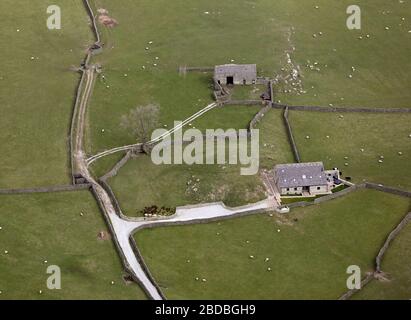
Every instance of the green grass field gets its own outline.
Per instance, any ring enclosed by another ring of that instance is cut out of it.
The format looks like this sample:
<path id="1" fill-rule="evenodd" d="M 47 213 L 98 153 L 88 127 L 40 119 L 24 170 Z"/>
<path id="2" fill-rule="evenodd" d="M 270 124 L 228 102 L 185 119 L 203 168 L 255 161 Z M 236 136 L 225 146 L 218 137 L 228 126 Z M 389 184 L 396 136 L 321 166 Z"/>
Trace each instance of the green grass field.
<path id="1" fill-rule="evenodd" d="M 362 0 L 354 2 L 362 9 L 362 30 L 349 31 L 346 26 L 346 9 L 353 2 L 348 0 L 336 1 L 323 0 L 319 1 L 276 1 L 277 5 L 287 7 L 288 15 L 284 16 L 295 29 L 290 41 L 297 49 L 292 57 L 293 63 L 301 67 L 303 86 L 307 93 L 299 95 L 295 93 L 280 94 L 277 98 L 284 103 L 299 105 L 317 105 L 326 106 L 330 104 L 348 106 L 395 107 L 406 107 L 410 108 L 411 92 L 407 89 L 411 82 L 411 66 L 408 62 L 408 53 L 411 49 L 410 37 L 411 3 L 407 2 L 376 0 Z M 316 39 L 312 36 L 317 33 Z M 314 70 L 309 69 L 311 64 Z M 315 70 L 318 66 L 320 71 Z M 319 8 L 315 9 L 316 4 Z M 353 77 L 349 78 L 350 73 Z"/>
<path id="2" fill-rule="evenodd" d="M 411 115 L 403 114 L 399 115 L 371 114 L 344 114 L 342 119 L 339 113 L 301 112 L 291 112 L 289 117 L 293 130 L 302 161 L 324 161 L 326 168 L 339 167 L 344 176 L 351 176 L 356 183 L 360 183 L 365 180 L 411 190 L 411 148 L 410 127 Z M 384 156 L 383 163 L 379 163 L 380 156 Z M 311 138 L 306 139 L 307 135 Z"/>
<path id="3" fill-rule="evenodd" d="M 0 168 L 0 188 L 19 188 L 70 183 L 69 170 L 68 136 L 75 91 L 79 78 L 79 74 L 70 70 L 72 66 L 78 67 L 85 55 L 85 51 L 91 40 L 91 33 L 88 28 L 88 15 L 80 1 L 71 2 L 59 0 L 52 3 L 60 6 L 62 11 L 62 30 L 49 30 L 46 26 L 47 15 L 46 11 L 48 4 L 41 0 L 34 0 L 23 4 L 8 0 L 0 2 L 0 11 L 2 12 L 0 40 L 3 44 L 0 66 L 0 101 L 1 109 L 0 126 L 3 132 L 0 138 Z"/>
<path id="4" fill-rule="evenodd" d="M 125 214 L 133 216 L 146 206 L 154 205 L 172 207 L 207 202 L 223 201 L 227 206 L 238 206 L 259 201 L 265 197 L 264 187 L 258 175 L 240 176 L 240 165 L 155 165 L 148 156 L 141 156 L 135 159 L 131 159 L 119 172 L 117 176 L 108 180 L 119 200 Z M 292 161 L 292 154 L 286 138 L 280 111 L 276 110 L 270 110 L 258 125 L 260 140 L 260 168 L 272 168 L 273 164 Z M 227 115 L 226 120 L 221 123 L 221 128 L 241 128 L 247 125 L 246 117 L 251 117 L 258 109 L 251 107 L 230 106 L 215 110 L 192 124 L 200 129 L 205 128 L 213 112 L 221 112 Z M 244 116 L 240 118 L 232 113 L 238 110 Z M 100 159 L 95 165 L 99 166 Z"/>
<path id="5" fill-rule="evenodd" d="M 257 126 L 260 131 L 260 168 L 271 170 L 276 164 L 289 163 L 295 162 L 292 152 L 287 136 L 286 130 L 283 119 L 282 111 L 278 110 L 272 109 L 262 119 Z"/>
<path id="6" fill-rule="evenodd" d="M 364 272 L 372 270 L 374 258 L 387 235 L 410 208 L 410 201 L 404 198 L 367 190 L 362 190 L 318 206 L 313 206 L 295 210 L 288 216 L 279 216 L 259 215 L 210 224 L 173 227 L 145 230 L 137 233 L 135 237 L 153 274 L 169 299 L 336 299 L 346 291 L 347 267 L 353 264 L 359 265 Z"/>
<path id="7" fill-rule="evenodd" d="M 281 56 L 285 41 L 284 34 L 280 32 L 272 32 L 282 28 L 274 21 L 269 20 L 269 13 L 262 8 L 252 9 L 252 3 L 229 0 L 222 3 L 215 0 L 206 2 L 196 0 L 189 5 L 184 1 L 142 1 L 138 2 L 127 0 L 120 3 L 99 0 L 95 2 L 95 8 L 105 8 L 120 24 L 113 29 L 101 28 L 106 47 L 105 51 L 93 60 L 103 65 L 106 81 L 97 82 L 89 115 L 91 126 L 88 132 L 90 152 L 128 143 L 133 140 L 124 129 L 119 128 L 120 117 L 135 106 L 156 103 L 160 105 L 162 125 L 166 124 L 170 127 L 175 120 L 183 120 L 212 101 L 212 73 L 189 73 L 185 76 L 179 76 L 178 71 L 179 66 L 213 66 L 217 64 L 230 63 L 232 59 L 239 63 L 253 63 L 258 61 L 260 71 L 272 74 L 282 63 L 275 56 Z M 215 116 L 209 120 L 220 122 L 225 118 L 225 113 L 212 112 Z M 226 28 L 225 23 L 228 19 L 238 24 L 238 28 Z M 256 20 L 265 21 L 266 25 L 261 26 L 255 23 Z M 255 36 L 244 37 L 244 30 Z M 261 39 L 267 39 L 265 46 L 261 44 Z M 107 134 L 102 136 L 101 131 L 103 127 Z M 211 13 L 213 8 L 219 8 L 216 12 Z M 165 13 L 159 17 L 158 11 Z M 227 47 L 227 38 L 231 43 Z"/>
<path id="8" fill-rule="evenodd" d="M 62 14 L 62 30 L 49 30 L 46 26 L 48 3 L 38 0 L 22 3 L 6 0 L 0 4 L 2 15 L 0 40 L 2 44 L 2 59 L 0 63 L 0 104 L 2 109 L 0 123 L 3 133 L 0 142 L 1 160 L 0 188 L 21 188 L 71 183 L 68 138 L 76 87 L 81 77 L 71 69 L 79 66 L 92 39 L 92 35 L 88 26 L 89 20 L 87 12 L 81 1 L 54 1 L 53 4 L 60 6 Z M 145 295 L 136 284 L 126 285 L 122 278 L 123 269 L 110 236 L 107 240 L 98 240 L 99 231 L 108 231 L 100 212 L 90 192 L 71 193 L 1 196 L 0 207 L 0 299 L 146 299 Z M 46 288 L 46 268 L 50 265 L 59 265 L 62 273 L 62 289 L 51 291 Z"/>
<path id="9" fill-rule="evenodd" d="M 90 193 L 85 192 L 7 196 L 1 196 L 0 207 L 0 279 L 0 299 L 145 299 L 145 295 L 137 285 L 133 284 L 126 285 L 122 278 L 124 273 L 114 245 L 110 237 L 104 241 L 98 237 L 100 231 L 109 232 L 96 203 Z M 61 270 L 61 290 L 47 290 L 46 281 L 49 276 L 45 270 L 50 265 L 58 265 Z"/>
<path id="10" fill-rule="evenodd" d="M 346 26 L 346 7 L 352 3 L 347 0 L 337 2 L 284 0 L 274 2 L 266 0 L 257 3 L 244 1 L 192 1 L 190 7 L 182 0 L 171 3 L 164 1 L 123 1 L 119 4 L 104 0 L 94 0 L 95 7 L 108 9 L 109 14 L 120 23 L 114 28 L 101 27 L 106 49 L 103 54 L 96 57 L 95 61 L 103 65 L 105 78 L 97 83 L 90 112 L 89 149 L 91 153 L 110 147 L 128 143 L 133 140 L 119 125 L 120 117 L 133 107 L 150 103 L 160 103 L 162 123 L 170 125 L 176 120 L 182 120 L 207 104 L 211 99 L 211 73 L 196 73 L 179 76 L 177 71 L 180 65 L 197 66 L 211 66 L 224 63 L 257 63 L 260 75 L 272 77 L 282 73 L 281 68 L 289 69 L 286 52 L 295 49 L 291 56 L 292 64 L 301 66 L 301 77 L 306 94 L 278 92 L 277 98 L 283 102 L 293 104 L 368 106 L 409 107 L 410 93 L 408 89 L 410 81 L 411 67 L 407 60 L 410 49 L 408 21 L 411 17 L 410 3 L 399 3 L 387 4 L 384 0 L 370 1 L 363 0 L 357 3 L 363 10 L 363 29 L 359 31 L 349 31 Z M 322 71 L 313 71 L 305 66 L 316 63 Z M 237 90 L 235 96 L 244 97 L 249 94 Z M 319 32 L 323 34 L 313 39 L 313 34 Z M 164 11 L 164 15 L 158 15 L 160 8 Z M 275 91 L 284 89 L 282 83 Z M 106 130 L 106 134 L 101 134 L 102 127 Z M 391 26 L 390 30 L 385 30 L 385 26 Z M 353 72 L 352 80 L 347 76 Z M 364 40 L 358 39 L 363 34 Z"/>
<path id="11" fill-rule="evenodd" d="M 125 156 L 125 153 L 121 152 L 122 153 L 116 153 L 112 155 L 104 157 L 93 163 L 89 168 L 93 174 L 93 175 L 97 177 L 101 177 L 110 171 L 117 162 L 121 160 L 121 158 Z"/>
<path id="12" fill-rule="evenodd" d="M 265 190 L 258 176 L 240 176 L 240 165 L 157 165 L 153 164 L 151 158 L 147 156 L 141 156 L 131 160 L 120 170 L 118 175 L 109 181 L 116 195 L 125 214 L 131 216 L 142 215 L 138 212 L 145 207 L 155 205 L 159 206 L 174 207 L 192 204 L 221 201 L 230 206 L 238 206 L 259 201 L 265 198 Z"/>
<path id="13" fill-rule="evenodd" d="M 394 241 L 384 257 L 382 265 L 382 269 L 385 273 L 389 281 L 373 281 L 352 298 L 356 299 L 391 300 L 409 300 L 411 296 L 411 225 L 410 224 L 403 229 L 401 233 Z"/>
<path id="14" fill-rule="evenodd" d="M 234 87 L 230 89 L 231 97 L 232 100 L 261 100 L 260 96 L 264 93 L 268 91 L 268 90 L 267 86 L 263 85 L 254 85 L 250 86 L 250 85 L 245 86 L 239 85 L 241 86 L 234 86 Z"/>
<path id="15" fill-rule="evenodd" d="M 246 106 L 226 105 L 228 106 L 220 107 L 216 108 L 208 112 L 202 116 L 196 119 L 191 124 L 196 128 L 204 132 L 207 129 L 221 129 L 225 130 L 230 129 L 247 129 L 250 122 L 263 106 Z"/>
<path id="16" fill-rule="evenodd" d="M 293 90 L 299 86 L 282 80 L 275 88 L 277 102 L 294 105 L 397 107 L 411 107 L 411 65 L 408 60 L 411 49 L 411 3 L 406 1 L 360 0 L 355 3 L 362 8 L 362 30 L 349 31 L 346 26 L 348 0 L 258 0 L 214 0 L 132 1 L 89 0 L 95 10 L 105 8 L 119 23 L 113 29 L 99 25 L 104 45 L 103 53 L 93 57 L 92 63 L 102 64 L 103 72 L 98 75 L 87 112 L 85 146 L 88 154 L 136 142 L 134 137 L 120 125 L 121 117 L 137 106 L 157 103 L 160 107 L 160 127 L 171 128 L 175 121 L 183 120 L 212 102 L 212 72 L 178 73 L 179 66 L 209 66 L 228 63 L 257 63 L 259 75 L 267 77 L 287 76 L 293 68 L 300 68 L 301 90 Z M 347 265 L 358 264 L 365 270 L 372 268 L 372 259 L 388 233 L 411 206 L 406 199 L 371 191 L 359 191 L 346 197 L 318 206 L 295 210 L 288 216 L 256 216 L 213 224 L 142 231 L 136 238 L 151 269 L 169 298 L 309 299 L 316 298 L 333 299 L 344 293 Z M 0 64 L 0 126 L 4 132 L 0 140 L 0 188 L 22 188 L 70 183 L 69 133 L 76 88 L 81 74 L 72 71 L 80 65 L 93 38 L 88 15 L 82 1 L 53 1 L 62 9 L 62 30 L 47 30 L 47 2 L 36 0 L 20 3 L 4 0 L 0 2 L 2 57 Z M 122 279 L 122 268 L 112 241 L 98 239 L 97 234 L 107 228 L 91 194 L 81 192 L 0 197 L 0 299 L 144 299 L 146 295 L 135 285 L 126 285 Z M 365 180 L 411 190 L 411 131 L 409 115 L 346 114 L 291 112 L 290 119 L 303 161 L 324 161 L 327 168 L 338 167 L 357 183 Z M 206 202 L 222 201 L 230 207 L 255 202 L 266 197 L 260 176 L 240 176 L 240 166 L 191 166 L 183 165 L 155 166 L 147 155 L 130 160 L 110 182 L 126 215 L 139 216 L 142 208 L 153 205 L 171 207 Z M 355 298 L 410 298 L 408 235 L 401 234 L 388 253 L 383 266 L 392 281 L 385 283 L 374 282 Z M 294 162 L 280 110 L 270 110 L 260 124 L 260 168 L 271 169 L 275 164 Z M 191 124 L 197 128 L 246 128 L 259 107 L 229 106 L 212 110 Z M 45 289 L 48 264 L 60 265 L 63 275 L 63 290 L 53 291 Z M 116 154 L 99 160 L 90 167 L 94 175 L 103 176 L 124 154 Z M 261 85 L 234 88 L 233 99 L 257 99 L 264 89 Z"/>
<path id="17" fill-rule="evenodd" d="M 230 106 L 232 105 L 221 108 L 217 108 L 212 110 L 185 126 L 184 131 L 193 128 L 198 129 L 205 133 L 206 129 L 217 128 L 225 130 L 232 129 L 246 129 L 256 113 L 260 110 L 260 106 Z M 124 153 L 120 153 L 102 158 L 92 164 L 91 168 L 95 176 L 100 177 L 109 171 L 124 155 Z M 175 125 L 171 122 L 170 126 L 164 127 L 164 129 L 170 129 Z M 133 139 L 129 139 L 129 143 L 134 143 Z M 102 136 L 108 134 L 105 132 L 101 134 Z M 182 119 L 178 121 L 185 120 Z"/>

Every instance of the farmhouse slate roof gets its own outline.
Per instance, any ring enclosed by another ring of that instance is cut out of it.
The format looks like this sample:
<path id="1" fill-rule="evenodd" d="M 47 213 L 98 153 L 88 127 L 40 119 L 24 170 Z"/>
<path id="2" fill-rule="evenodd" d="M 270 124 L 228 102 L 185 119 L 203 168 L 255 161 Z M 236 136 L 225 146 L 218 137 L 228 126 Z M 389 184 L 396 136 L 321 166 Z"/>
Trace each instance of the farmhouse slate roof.
<path id="1" fill-rule="evenodd" d="M 275 172 L 275 181 L 278 187 L 281 188 L 310 187 L 308 186 L 322 186 L 327 185 L 327 177 L 324 171 L 324 166 L 322 162 L 312 162 L 308 163 L 282 164 L 275 166 L 274 170 Z"/>
<path id="2" fill-rule="evenodd" d="M 255 74 L 257 73 L 257 69 L 256 64 L 227 64 L 223 65 L 219 65 L 215 66 L 215 74 L 222 74 L 220 73 L 226 74 L 224 73 L 239 74 L 248 73 Z"/>

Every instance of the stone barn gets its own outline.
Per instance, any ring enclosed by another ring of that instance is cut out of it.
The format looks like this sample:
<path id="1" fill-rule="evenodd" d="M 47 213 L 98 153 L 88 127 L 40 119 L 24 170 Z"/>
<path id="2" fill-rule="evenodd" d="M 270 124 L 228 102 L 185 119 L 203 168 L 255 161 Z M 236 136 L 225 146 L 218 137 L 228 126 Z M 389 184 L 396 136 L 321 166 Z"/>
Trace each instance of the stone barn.
<path id="1" fill-rule="evenodd" d="M 214 74 L 214 78 L 216 82 L 221 85 L 248 85 L 255 84 L 257 80 L 257 71 L 256 64 L 228 64 L 222 65 L 215 66 Z"/>

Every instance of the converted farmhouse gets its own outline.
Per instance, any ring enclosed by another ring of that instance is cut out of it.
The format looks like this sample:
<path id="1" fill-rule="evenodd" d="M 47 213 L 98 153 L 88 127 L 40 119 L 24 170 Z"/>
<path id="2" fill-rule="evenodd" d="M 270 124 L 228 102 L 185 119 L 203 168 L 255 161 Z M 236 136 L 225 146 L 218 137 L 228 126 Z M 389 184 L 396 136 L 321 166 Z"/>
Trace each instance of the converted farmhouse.
<path id="1" fill-rule="evenodd" d="M 339 175 L 339 171 L 336 167 L 335 169 L 326 171 L 322 162 L 311 162 L 309 163 L 281 164 L 274 167 L 274 181 L 278 190 L 281 195 L 301 195 L 312 196 L 332 193 L 331 190 L 341 183 Z"/>

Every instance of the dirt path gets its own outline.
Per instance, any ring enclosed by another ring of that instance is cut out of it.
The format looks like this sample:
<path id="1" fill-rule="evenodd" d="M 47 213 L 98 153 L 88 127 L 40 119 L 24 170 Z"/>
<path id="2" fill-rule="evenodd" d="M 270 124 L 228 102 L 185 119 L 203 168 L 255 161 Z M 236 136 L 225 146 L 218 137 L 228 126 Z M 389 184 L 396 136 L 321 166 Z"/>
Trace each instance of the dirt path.
<path id="1" fill-rule="evenodd" d="M 94 78 L 94 74 L 95 70 L 93 66 L 84 71 L 86 78 L 86 83 L 84 91 L 81 98 L 77 118 L 75 138 L 74 145 L 74 155 L 76 159 L 84 158 L 83 145 L 83 140 L 85 129 L 85 122 L 86 110 L 87 104 L 91 94 Z"/>

